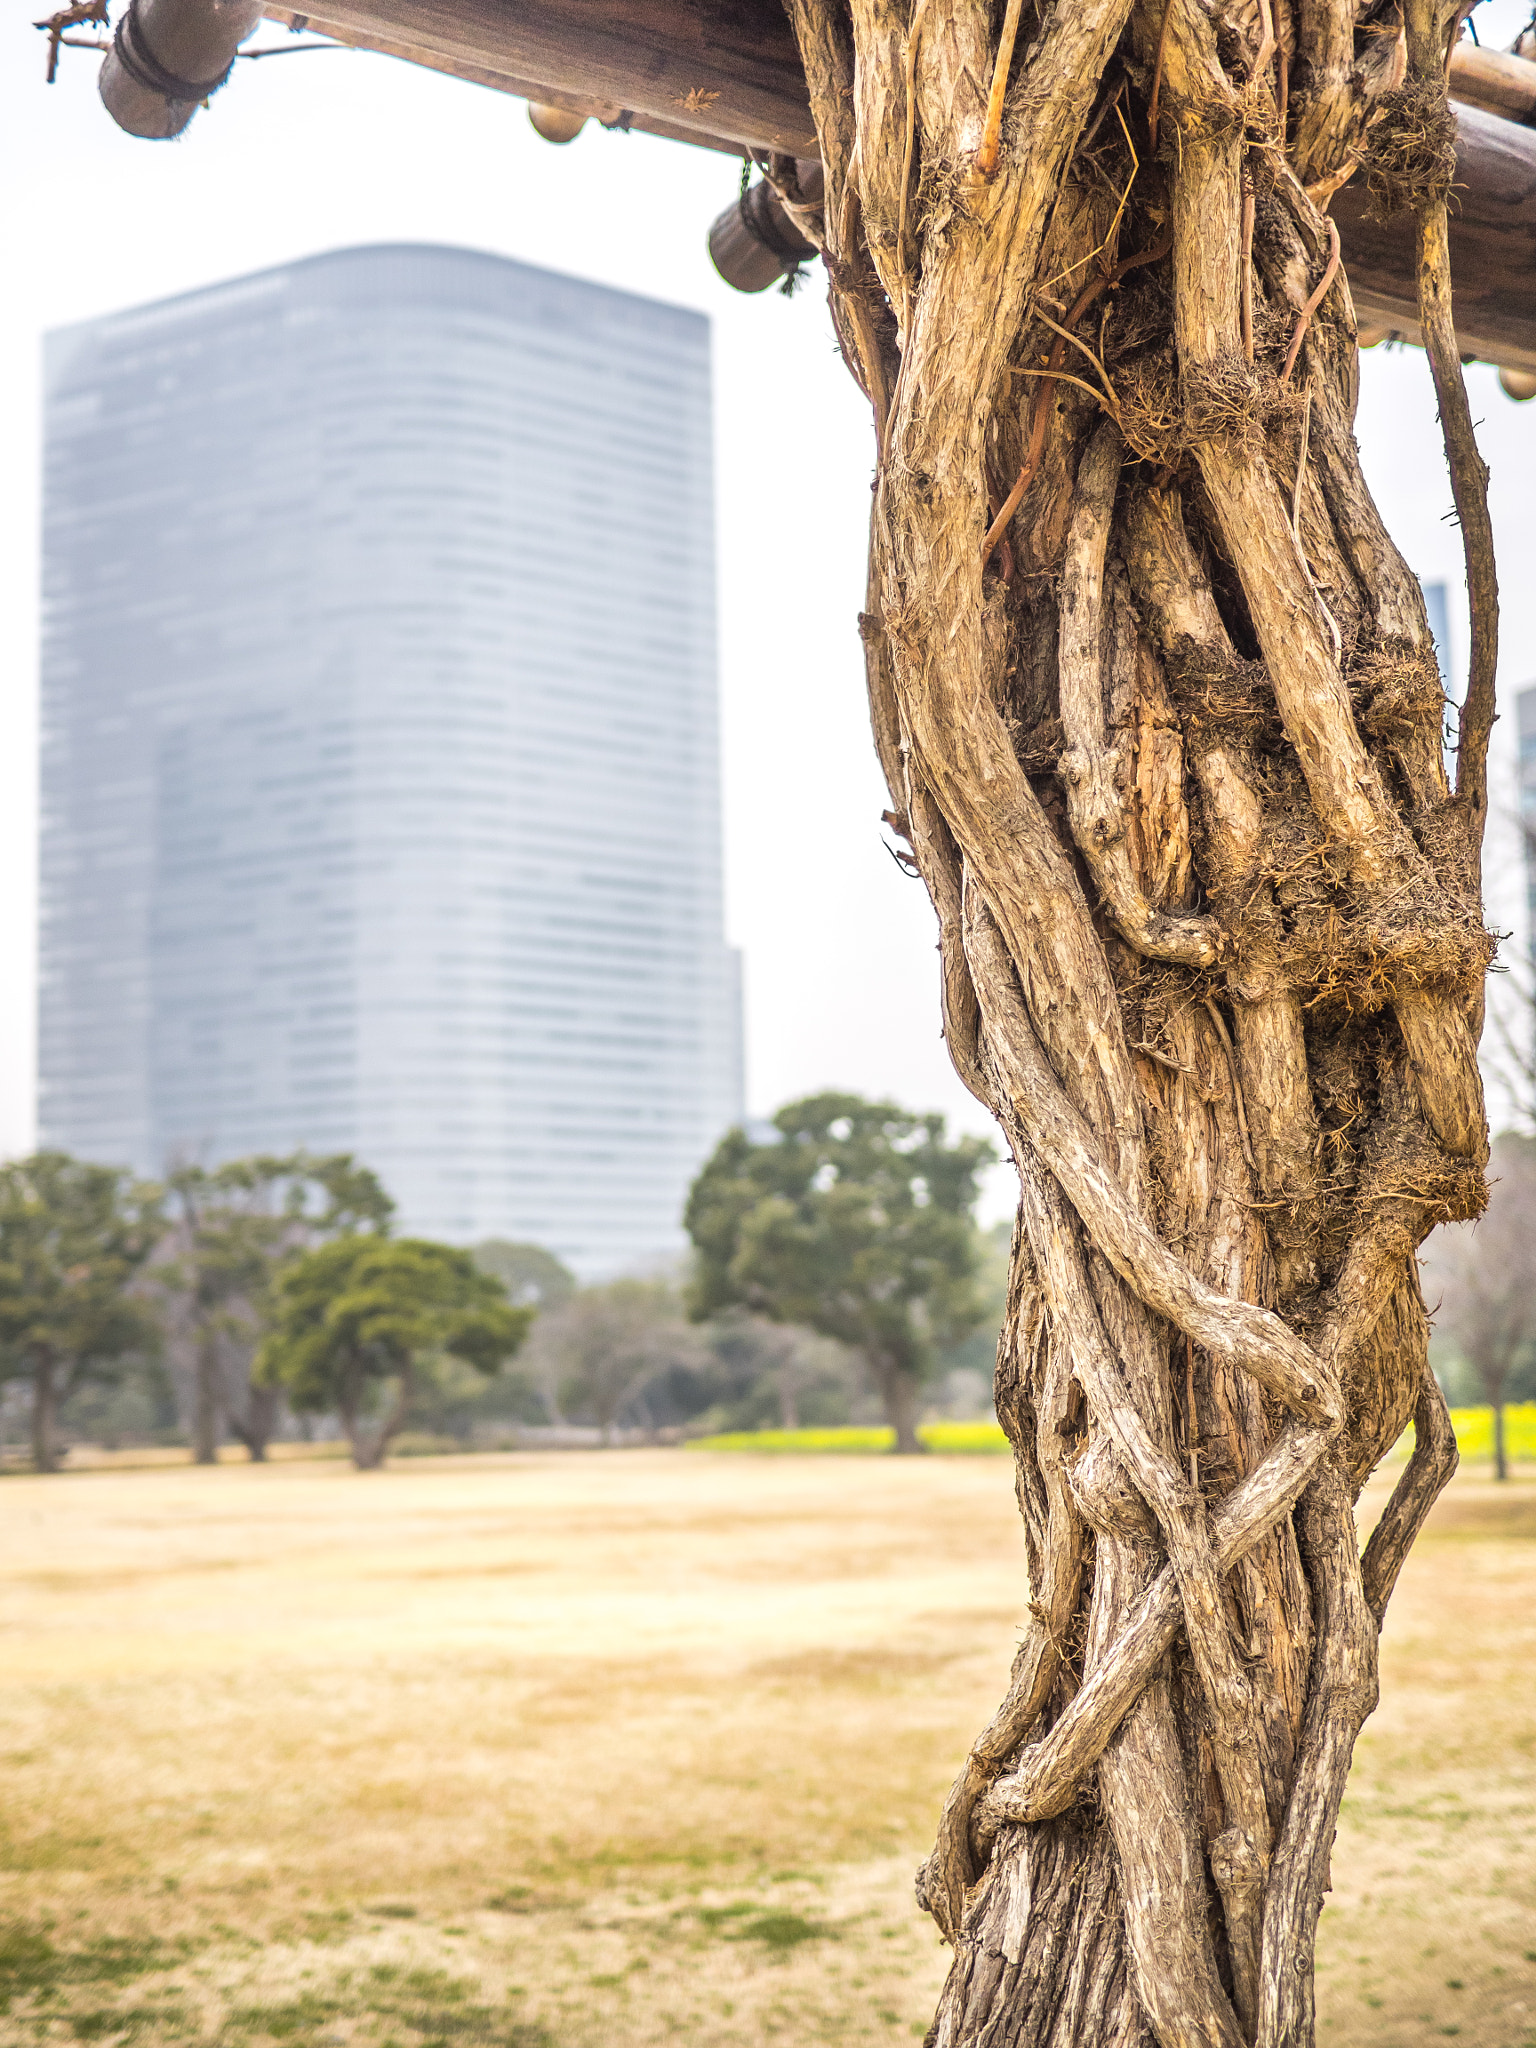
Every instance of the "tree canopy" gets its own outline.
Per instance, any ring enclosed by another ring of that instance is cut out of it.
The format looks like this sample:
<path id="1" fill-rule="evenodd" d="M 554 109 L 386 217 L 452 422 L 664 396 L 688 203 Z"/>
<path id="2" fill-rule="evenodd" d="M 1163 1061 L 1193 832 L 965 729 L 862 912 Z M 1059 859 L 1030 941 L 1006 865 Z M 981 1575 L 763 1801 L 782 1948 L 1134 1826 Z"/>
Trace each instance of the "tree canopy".
<path id="1" fill-rule="evenodd" d="M 628 1412 L 648 1427 L 654 1420 L 645 1396 L 657 1383 L 679 1375 L 698 1376 L 707 1373 L 712 1357 L 706 1344 L 682 1317 L 674 1291 L 665 1281 L 623 1276 L 610 1282 L 580 1289 L 541 1314 L 529 1346 L 529 1365 L 540 1383 L 552 1421 L 578 1418 L 601 1429 L 605 1443 Z"/>
<path id="2" fill-rule="evenodd" d="M 260 1460 L 276 1419 L 276 1386 L 249 1385 L 249 1368 L 272 1283 L 279 1264 L 324 1237 L 363 1231 L 386 1232 L 395 1206 L 375 1174 L 347 1154 L 317 1156 L 301 1151 L 286 1155 L 252 1155 L 209 1168 L 191 1163 L 178 1166 L 166 1176 L 171 1225 L 162 1277 L 182 1315 L 192 1347 L 192 1435 L 196 1462 L 214 1462 L 221 1422 L 226 1422 Z"/>
<path id="3" fill-rule="evenodd" d="M 116 1168 L 80 1162 L 60 1151 L 43 1151 L 0 1167 L 0 1377 L 23 1377 L 31 1383 L 33 1458 L 38 1471 L 54 1471 L 58 1461 L 56 1434 L 58 1408 L 85 1380 L 111 1378 L 135 1355 L 155 1349 L 160 1326 L 148 1305 L 133 1289 L 163 1229 L 159 1190 Z"/>
<path id="4" fill-rule="evenodd" d="M 274 1288 L 270 1326 L 257 1354 L 256 1378 L 283 1386 L 296 1410 L 338 1413 L 348 1433 L 359 1470 L 377 1467 L 406 1418 L 417 1375 L 431 1355 L 447 1353 L 491 1374 L 518 1350 L 534 1311 L 508 1304 L 501 1284 L 477 1269 L 469 1253 L 429 1241 L 349 1234 L 305 1252 L 283 1269 Z M 390 1381 L 396 1384 L 392 1403 L 371 1431 L 366 1417 Z"/>
<path id="5" fill-rule="evenodd" d="M 568 1299 L 578 1287 L 576 1276 L 552 1253 L 537 1244 L 493 1238 L 478 1243 L 471 1254 L 478 1269 L 500 1282 L 512 1304 L 544 1310 Z"/>
<path id="6" fill-rule="evenodd" d="M 916 1451 L 916 1395 L 941 1346 L 958 1342 L 978 1324 L 986 1309 L 976 1285 L 981 1253 L 972 1214 L 978 1191 L 977 1175 L 996 1155 L 984 1138 L 945 1139 L 945 1118 L 843 1093 L 826 1093 L 788 1104 L 771 1120 L 776 1137 L 764 1143 L 736 1128 L 723 1139 L 691 1189 L 684 1219 L 698 1257 L 689 1308 L 701 1319 L 737 1303 L 778 1322 L 799 1324 L 858 1349 L 868 1363 L 903 1451 Z"/>

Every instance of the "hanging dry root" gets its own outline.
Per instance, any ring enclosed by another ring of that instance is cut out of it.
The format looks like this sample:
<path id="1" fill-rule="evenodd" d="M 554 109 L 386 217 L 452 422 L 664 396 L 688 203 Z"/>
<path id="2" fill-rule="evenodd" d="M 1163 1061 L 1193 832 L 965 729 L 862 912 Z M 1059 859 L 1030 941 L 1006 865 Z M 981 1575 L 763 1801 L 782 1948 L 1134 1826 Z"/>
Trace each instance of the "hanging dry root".
<path id="1" fill-rule="evenodd" d="M 976 0 L 790 0 L 820 130 L 827 191 L 818 218 L 842 348 L 875 410 L 879 449 L 864 630 L 874 731 L 893 802 L 939 917 L 945 1031 L 958 1071 L 1006 1132 L 1022 1189 L 995 1397 L 1013 1448 L 1032 1597 L 1005 1699 L 954 1783 L 918 1891 L 956 1951 L 930 2042 L 953 2048 L 1078 2048 L 1108 2042 L 1297 2048 L 1312 2037 L 1312 1939 L 1354 1736 L 1375 1699 L 1375 1634 L 1406 1549 L 1454 1462 L 1412 1257 L 1430 1226 L 1480 1207 L 1486 1142 L 1475 1050 L 1489 946 L 1477 902 L 1496 600 L 1479 465 L 1455 371 L 1444 241 L 1444 44 L 1453 10 L 1409 0 L 1404 36 L 1378 3 L 1207 10 L 1154 0 L 1011 0 L 1000 22 Z M 1335 233 L 1313 199 L 1361 149 L 1419 215 L 1421 300 L 1469 554 L 1475 653 L 1453 792 L 1443 770 L 1439 673 L 1418 589 L 1369 500 L 1352 437 L 1354 323 Z M 1362 1562 L 1351 1502 L 1412 1414 L 1417 1448 Z"/>

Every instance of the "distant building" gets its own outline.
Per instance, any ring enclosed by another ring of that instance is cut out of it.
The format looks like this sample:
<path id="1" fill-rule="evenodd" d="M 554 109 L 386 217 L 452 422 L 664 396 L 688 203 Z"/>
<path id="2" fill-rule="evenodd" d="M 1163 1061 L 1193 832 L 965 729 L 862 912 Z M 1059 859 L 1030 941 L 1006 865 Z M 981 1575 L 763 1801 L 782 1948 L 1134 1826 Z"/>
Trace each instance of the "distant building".
<path id="1" fill-rule="evenodd" d="M 722 931 L 708 321 L 699 315 L 490 256 L 428 245 L 344 250 L 51 334 L 46 350 L 39 1140 L 153 1174 L 172 1161 L 297 1147 L 353 1150 L 383 1175 L 409 1229 L 467 1242 L 493 1234 L 540 1242 L 591 1275 L 674 1249 L 687 1181 L 742 1105 L 739 969 Z"/>

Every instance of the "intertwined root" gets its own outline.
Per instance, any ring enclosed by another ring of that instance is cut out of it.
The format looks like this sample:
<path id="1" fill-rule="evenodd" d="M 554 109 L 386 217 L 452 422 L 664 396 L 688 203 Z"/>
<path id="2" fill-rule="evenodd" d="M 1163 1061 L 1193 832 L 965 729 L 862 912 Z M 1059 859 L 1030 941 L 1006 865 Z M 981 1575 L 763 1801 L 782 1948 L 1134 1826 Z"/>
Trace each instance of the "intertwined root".
<path id="1" fill-rule="evenodd" d="M 1295 2044 L 1311 2039 L 1312 1939 L 1354 1735 L 1375 1702 L 1375 1631 L 1403 1558 L 1455 1455 L 1427 1352 L 1413 1251 L 1432 1224 L 1479 1208 L 1487 1146 L 1475 1051 L 1489 946 L 1477 905 L 1496 608 L 1486 504 L 1450 327 L 1445 237 L 1443 56 L 1454 7 L 1409 0 L 1404 34 L 1383 0 L 1200 7 L 1146 0 L 962 0 L 790 0 L 822 141 L 825 206 L 806 208 L 789 164 L 767 165 L 826 254 L 841 346 L 874 411 L 879 456 L 865 632 L 873 726 L 894 809 L 939 914 L 946 1034 L 958 1070 L 1007 1133 L 1022 1191 L 996 1398 L 1013 1443 L 1034 1597 L 1006 1697 L 952 1789 L 918 1892 L 957 1950 L 934 2042 Z M 1356 372 L 1352 310 L 1325 199 L 1362 153 L 1418 211 L 1422 308 L 1469 558 L 1475 641 L 1453 793 L 1443 770 L 1439 676 L 1420 594 L 1369 498 L 1350 431 Z M 1415 1455 L 1361 1562 L 1352 1498 L 1413 1413 Z"/>

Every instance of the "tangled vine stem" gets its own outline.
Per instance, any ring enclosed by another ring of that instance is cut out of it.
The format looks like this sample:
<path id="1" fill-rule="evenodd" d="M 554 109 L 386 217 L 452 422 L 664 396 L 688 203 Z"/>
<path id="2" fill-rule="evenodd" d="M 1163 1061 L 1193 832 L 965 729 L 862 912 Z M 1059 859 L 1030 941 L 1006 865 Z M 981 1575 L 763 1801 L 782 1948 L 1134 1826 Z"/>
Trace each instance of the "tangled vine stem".
<path id="1" fill-rule="evenodd" d="M 1008 2048 L 1311 2042 L 1313 1940 L 1351 1748 L 1376 1695 L 1375 1636 L 1408 1548 L 1455 1460 L 1433 1376 L 1413 1253 L 1434 1223 L 1478 1212 L 1488 1147 L 1475 1054 L 1489 946 L 1477 898 L 1497 611 L 1484 483 L 1456 360 L 1445 243 L 1445 60 L 1456 0 L 1344 1 L 1293 9 L 1117 0 L 788 0 L 810 83 L 826 176 L 823 208 L 807 207 L 787 159 L 768 168 L 826 258 L 839 343 L 876 416 L 878 454 L 865 634 L 873 729 L 893 803 L 939 917 L 945 1031 L 958 1072 L 1006 1132 L 1022 1188 L 995 1396 L 1012 1443 L 1033 1598 L 1005 1698 L 952 1788 L 918 1890 L 955 1951 L 930 2043 Z M 1350 429 L 1358 373 L 1352 307 L 1333 225 L 1316 203 L 1361 159 L 1418 216 L 1420 300 L 1468 558 L 1474 654 L 1453 794 L 1443 769 L 1439 672 L 1419 590 L 1369 498 Z M 1353 1502 L 1412 1414 L 1414 1457 L 1361 1559 Z"/>

